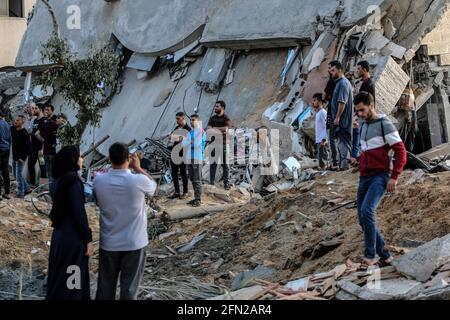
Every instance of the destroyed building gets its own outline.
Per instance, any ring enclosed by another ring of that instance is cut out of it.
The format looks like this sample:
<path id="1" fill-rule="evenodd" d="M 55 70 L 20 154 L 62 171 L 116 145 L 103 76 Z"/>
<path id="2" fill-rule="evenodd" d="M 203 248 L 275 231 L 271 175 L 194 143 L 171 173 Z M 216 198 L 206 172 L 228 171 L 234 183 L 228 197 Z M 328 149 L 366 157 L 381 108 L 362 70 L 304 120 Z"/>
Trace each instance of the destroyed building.
<path id="1" fill-rule="evenodd" d="M 11 1 L 13 0 L 1 0 L 0 3 L 0 109 L 3 111 L 19 106 L 23 106 L 25 97 L 23 91 L 25 80 L 25 73 L 14 68 L 16 56 L 20 46 L 21 40 L 27 28 L 27 16 L 35 0 Z"/>
<path id="2" fill-rule="evenodd" d="M 446 0 L 374 0 L 366 1 L 302 0 L 245 0 L 148 1 L 144 0 L 49 0 L 51 11 L 38 0 L 32 14 L 16 60 L 25 88 L 21 102 L 28 96 L 41 101 L 50 101 L 75 124 L 76 113 L 53 88 L 32 87 L 32 78 L 50 67 L 40 56 L 41 47 L 54 31 L 53 17 L 57 20 L 60 32 L 67 40 L 73 53 L 81 60 L 89 51 L 112 45 L 126 62 L 119 88 L 102 111 L 100 126 L 88 126 L 83 136 L 83 151 L 96 149 L 96 166 L 104 165 L 109 145 L 119 140 L 144 151 L 144 159 L 167 159 L 167 149 L 159 142 L 173 130 L 175 112 L 198 113 L 205 122 L 213 112 L 214 102 L 219 99 L 227 101 L 227 111 L 237 128 L 255 128 L 263 126 L 280 130 L 280 164 L 294 179 L 267 186 L 268 195 L 251 194 L 244 183 L 229 192 L 205 185 L 205 209 L 193 219 L 186 219 L 186 205 L 165 208 L 160 212 L 171 222 L 164 224 L 151 213 L 149 235 L 155 244 L 149 249 L 148 272 L 143 285 L 152 284 L 152 290 L 144 288 L 140 298 L 179 299 L 206 299 L 223 293 L 223 288 L 245 290 L 240 299 L 286 298 L 311 299 L 406 299 L 435 293 L 423 289 L 441 290 L 441 280 L 450 281 L 448 242 L 450 205 L 441 201 L 450 184 L 450 175 L 446 172 L 440 177 L 420 170 L 403 174 L 398 194 L 387 198 L 381 208 L 380 223 L 390 243 L 400 246 L 395 253 L 408 253 L 403 249 L 418 247 L 399 261 L 399 265 L 380 270 L 386 288 L 370 296 L 365 284 L 371 276 L 369 272 L 359 272 L 351 259 L 361 252 L 361 233 L 352 208 L 356 191 L 357 173 L 313 172 L 314 162 L 308 158 L 308 141 L 311 137 L 311 96 L 322 91 L 328 79 L 328 62 L 340 59 L 351 77 L 359 60 L 366 59 L 372 64 L 377 96 L 377 107 L 395 122 L 405 140 L 412 142 L 409 150 L 417 154 L 432 148 L 420 157 L 429 161 L 450 152 L 449 86 L 450 52 L 446 39 L 450 32 L 450 3 Z M 31 198 L 20 211 L 13 202 L 6 202 L 0 221 L 7 237 L 0 251 L 22 244 L 11 260 L 26 252 L 36 264 L 37 256 L 45 263 L 50 229 L 42 214 L 33 212 L 33 206 L 49 211 L 49 203 Z M 209 294 L 188 294 L 198 282 L 178 276 L 187 274 L 200 278 Z M 422 251 L 435 246 L 434 254 L 422 268 Z M 98 227 L 96 207 L 88 204 L 91 224 Z M 267 280 L 249 288 L 249 280 L 256 275 Z M 412 89 L 415 105 L 403 103 Z M 18 112 L 20 105 L 10 106 L 11 112 Z M 46 272 L 36 270 L 36 279 Z M 158 277 L 164 277 L 166 281 L 154 283 Z M 13 271 L 22 279 L 21 269 Z M 417 196 L 418 186 L 425 192 Z M 410 128 L 419 127 L 418 134 Z"/>
<path id="3" fill-rule="evenodd" d="M 126 67 L 121 79 L 121 87 L 112 98 L 109 106 L 104 109 L 99 127 L 88 127 L 83 135 L 84 150 L 96 139 L 108 135 L 112 137 L 97 149 L 103 155 L 114 140 L 127 141 L 163 137 L 173 129 L 173 115 L 180 110 L 190 114 L 198 112 L 205 122 L 212 113 L 214 102 L 219 99 L 227 101 L 227 112 L 237 127 L 256 127 L 261 124 L 281 130 L 281 156 L 290 155 L 293 151 L 305 153 L 303 137 L 308 135 L 307 124 L 303 128 L 303 121 L 311 112 L 308 106 L 314 93 L 322 91 L 327 80 L 327 63 L 334 59 L 342 60 L 349 73 L 354 72 L 357 61 L 367 59 L 374 68 L 378 108 L 397 122 L 399 128 L 405 127 L 405 137 L 415 117 L 420 130 L 415 145 L 416 153 L 449 141 L 450 111 L 448 93 L 450 61 L 450 49 L 445 40 L 450 31 L 449 23 L 450 17 L 449 2 L 444 0 L 338 1 L 331 0 L 283 1 L 168 1 L 93 1 L 69 0 L 64 1 L 49 1 L 62 35 L 67 38 L 72 51 L 81 59 L 90 50 L 113 44 L 125 58 Z M 41 46 L 53 32 L 52 15 L 42 1 L 38 1 L 35 7 L 17 57 L 16 66 L 30 77 L 48 67 L 40 56 Z M 404 110 L 398 103 L 403 92 L 410 87 L 416 98 L 415 110 Z M 70 121 L 75 122 L 75 113 L 56 92 L 52 97 L 52 103 L 69 115 Z M 67 19 L 74 19 L 73 13 L 79 13 L 79 28 L 67 25 Z M 80 12 L 67 10 L 71 6 L 77 6 Z M 32 90 L 30 81 L 25 91 Z M 413 111 L 418 113 L 411 119 Z"/>

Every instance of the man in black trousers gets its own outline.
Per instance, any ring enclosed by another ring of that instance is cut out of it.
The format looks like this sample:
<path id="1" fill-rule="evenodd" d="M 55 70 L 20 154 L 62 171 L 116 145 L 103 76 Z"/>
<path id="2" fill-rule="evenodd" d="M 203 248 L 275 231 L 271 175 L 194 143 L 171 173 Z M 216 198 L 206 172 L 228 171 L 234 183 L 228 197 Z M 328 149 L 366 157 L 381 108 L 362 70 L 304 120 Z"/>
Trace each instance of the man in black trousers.
<path id="1" fill-rule="evenodd" d="M 179 198 L 180 199 L 186 199 L 188 196 L 188 180 L 186 164 L 184 162 L 174 161 L 173 157 L 179 156 L 179 160 L 183 159 L 183 152 L 182 148 L 179 154 L 172 155 L 171 164 L 171 173 L 174 186 L 174 193 L 168 198 L 173 199 Z M 170 150 L 174 150 L 174 149 L 176 145 L 178 145 L 191 129 L 191 128 L 187 123 L 185 115 L 183 112 L 178 112 L 176 115 L 176 123 L 177 125 L 171 135 L 171 141 L 174 143 Z M 179 176 L 181 176 L 183 185 L 183 194 L 181 194 L 180 189 L 179 180 Z M 175 162 L 179 163 L 177 165 Z M 177 148 L 175 150 L 179 150 Z"/>

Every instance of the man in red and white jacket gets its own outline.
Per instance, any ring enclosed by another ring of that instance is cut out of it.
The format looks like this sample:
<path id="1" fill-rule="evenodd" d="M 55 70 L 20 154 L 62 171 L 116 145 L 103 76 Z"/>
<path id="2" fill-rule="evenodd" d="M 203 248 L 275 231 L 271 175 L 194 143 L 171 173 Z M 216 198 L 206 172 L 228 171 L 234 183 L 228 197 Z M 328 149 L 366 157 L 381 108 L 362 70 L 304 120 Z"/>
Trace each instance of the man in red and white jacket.
<path id="1" fill-rule="evenodd" d="M 384 239 L 377 228 L 375 215 L 376 209 L 386 191 L 395 192 L 398 177 L 402 172 L 407 160 L 407 152 L 396 128 L 388 118 L 377 113 L 373 96 L 366 92 L 362 92 L 354 98 L 355 108 L 358 114 L 364 121 L 360 129 L 361 139 L 361 155 L 356 159 L 350 158 L 351 165 L 359 165 L 361 175 L 357 197 L 358 213 L 359 222 L 364 232 L 365 249 L 362 269 L 377 264 L 381 266 L 388 265 L 393 260 L 390 254 L 385 248 Z"/>

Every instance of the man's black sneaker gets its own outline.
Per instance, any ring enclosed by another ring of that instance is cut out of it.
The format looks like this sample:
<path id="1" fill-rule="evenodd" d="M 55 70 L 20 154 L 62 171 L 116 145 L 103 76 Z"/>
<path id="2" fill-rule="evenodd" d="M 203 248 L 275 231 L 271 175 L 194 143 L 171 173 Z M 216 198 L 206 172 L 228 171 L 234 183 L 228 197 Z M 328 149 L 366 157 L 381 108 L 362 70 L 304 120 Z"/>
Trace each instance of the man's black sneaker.
<path id="1" fill-rule="evenodd" d="M 192 204 L 191 203 L 192 207 L 200 207 L 201 205 L 201 201 L 197 200 L 194 200 Z"/>

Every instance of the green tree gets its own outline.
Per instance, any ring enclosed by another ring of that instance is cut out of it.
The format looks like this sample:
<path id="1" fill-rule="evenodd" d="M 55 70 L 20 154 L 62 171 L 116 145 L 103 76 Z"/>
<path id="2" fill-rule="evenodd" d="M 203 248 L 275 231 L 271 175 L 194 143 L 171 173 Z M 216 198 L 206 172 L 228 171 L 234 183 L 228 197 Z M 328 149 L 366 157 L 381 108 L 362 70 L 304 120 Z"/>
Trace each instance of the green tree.
<path id="1" fill-rule="evenodd" d="M 107 102 L 106 88 L 114 90 L 117 84 L 118 72 L 118 60 L 112 48 L 108 47 L 89 53 L 85 58 L 80 59 L 71 53 L 66 39 L 62 38 L 55 32 L 42 47 L 41 53 L 43 62 L 47 64 L 50 63 L 50 67 L 36 77 L 34 83 L 42 85 L 44 87 L 49 86 L 53 88 L 55 93 L 59 94 L 73 107 L 78 109 L 77 122 L 74 126 L 70 126 L 60 131 L 59 137 L 63 145 L 75 143 L 79 143 L 83 132 L 88 124 L 98 125 L 101 113 L 100 110 Z"/>

